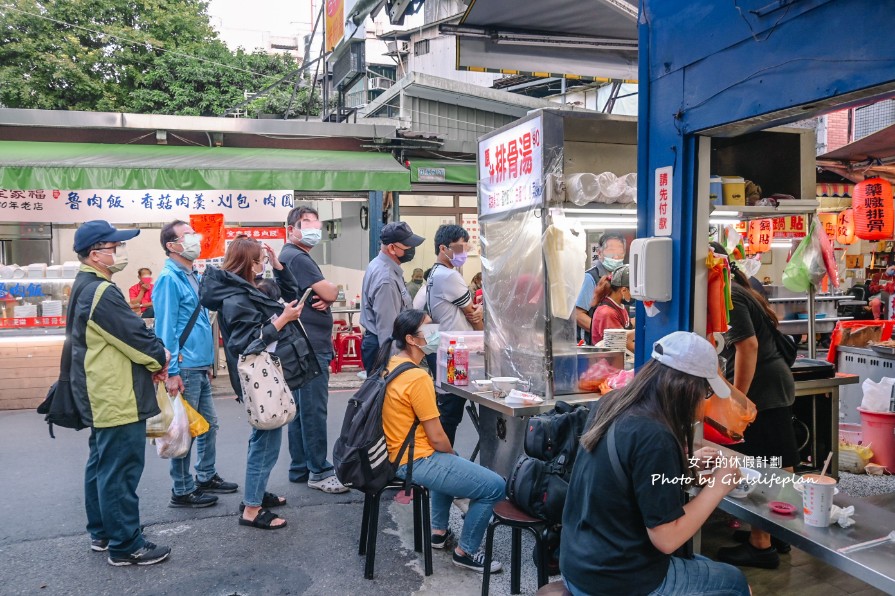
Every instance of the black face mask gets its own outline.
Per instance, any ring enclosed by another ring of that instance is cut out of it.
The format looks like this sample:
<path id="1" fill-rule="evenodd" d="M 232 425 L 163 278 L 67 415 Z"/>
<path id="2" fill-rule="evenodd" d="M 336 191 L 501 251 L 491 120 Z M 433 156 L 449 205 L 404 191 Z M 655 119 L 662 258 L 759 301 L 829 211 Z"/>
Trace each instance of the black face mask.
<path id="1" fill-rule="evenodd" d="M 404 251 L 404 254 L 400 257 L 398 259 L 400 263 L 407 263 L 413 260 L 415 256 L 415 247 L 412 247 Z"/>

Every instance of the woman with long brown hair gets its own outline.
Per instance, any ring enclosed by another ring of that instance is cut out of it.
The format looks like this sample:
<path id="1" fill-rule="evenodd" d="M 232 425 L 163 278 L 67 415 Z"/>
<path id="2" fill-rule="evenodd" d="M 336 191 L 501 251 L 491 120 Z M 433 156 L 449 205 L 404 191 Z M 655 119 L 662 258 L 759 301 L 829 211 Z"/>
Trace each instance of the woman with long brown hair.
<path id="1" fill-rule="evenodd" d="M 730 382 L 754 402 L 758 411 L 756 419 L 744 432 L 744 442 L 730 447 L 748 456 L 779 459 L 779 466 L 790 471 L 800 461 L 792 421 L 792 407 L 795 397 L 794 381 L 791 370 L 778 349 L 775 336 L 778 319 L 765 298 L 751 288 L 748 277 L 731 261 L 731 293 L 733 308 L 730 312 L 730 325 L 725 337 L 725 346 L 721 354 L 726 361 L 725 375 Z M 790 545 L 754 528 L 751 533 L 739 532 L 734 536 L 744 544 L 719 549 L 718 559 L 736 565 L 773 569 L 779 566 L 779 554 L 789 552 Z M 710 246 L 717 256 L 729 257 L 720 243 L 713 242 Z"/>
<path id="2" fill-rule="evenodd" d="M 706 340 L 693 333 L 675 332 L 654 343 L 652 359 L 642 366 L 630 384 L 603 397 L 599 407 L 592 412 L 576 458 L 568 491 L 569 497 L 564 508 L 560 555 L 560 568 L 569 591 L 575 596 L 590 594 L 713 594 L 719 596 L 744 596 L 750 594 L 746 579 L 737 568 L 675 551 L 684 547 L 739 480 L 739 471 L 732 460 L 721 458 L 718 450 L 706 448 L 693 452 L 694 423 L 702 418 L 704 400 L 714 394 L 728 398 L 732 388 L 719 376 L 714 348 Z M 687 503 L 684 491 L 695 482 L 691 462 L 707 467 L 717 464 L 702 490 Z"/>
<path id="3" fill-rule="evenodd" d="M 219 313 L 231 383 L 238 397 L 242 395 L 237 369 L 237 358 L 254 342 L 260 338 L 279 358 L 288 388 L 295 389 L 321 373 L 307 338 L 296 322 L 304 306 L 297 301 L 299 290 L 293 276 L 279 261 L 271 248 L 247 237 L 233 240 L 228 248 L 221 270 L 210 266 L 204 275 L 199 297 L 204 306 Z M 244 499 L 238 524 L 263 529 L 278 529 L 286 527 L 286 520 L 273 513 L 270 508 L 285 505 L 285 499 L 265 491 L 269 475 L 278 458 L 282 437 L 282 427 L 270 430 L 253 429 L 249 442 Z M 275 278 L 286 304 L 279 302 L 259 289 L 257 279 L 263 274 L 266 262 L 272 266 Z"/>

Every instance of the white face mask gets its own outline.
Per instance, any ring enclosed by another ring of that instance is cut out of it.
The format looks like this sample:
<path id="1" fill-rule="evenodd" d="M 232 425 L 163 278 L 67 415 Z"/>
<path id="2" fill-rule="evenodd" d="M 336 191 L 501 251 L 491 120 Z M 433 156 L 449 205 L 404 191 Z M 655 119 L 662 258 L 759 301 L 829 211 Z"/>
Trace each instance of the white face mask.
<path id="1" fill-rule="evenodd" d="M 299 230 L 302 238 L 297 241 L 306 246 L 311 247 L 315 246 L 322 240 L 322 231 L 318 228 L 307 228 Z"/>
<path id="2" fill-rule="evenodd" d="M 200 234 L 188 233 L 183 235 L 182 239 L 180 243 L 182 247 L 182 251 L 178 254 L 185 259 L 189 261 L 193 261 L 198 258 L 201 252 L 201 241 L 202 237 Z"/>
<path id="3" fill-rule="evenodd" d="M 124 245 L 120 245 L 115 249 L 115 253 L 102 252 L 105 254 L 111 254 L 113 257 L 113 263 L 109 265 L 104 264 L 110 273 L 116 273 L 125 269 L 128 264 L 128 254 Z M 112 249 L 101 249 L 100 252 L 104 251 Z"/>

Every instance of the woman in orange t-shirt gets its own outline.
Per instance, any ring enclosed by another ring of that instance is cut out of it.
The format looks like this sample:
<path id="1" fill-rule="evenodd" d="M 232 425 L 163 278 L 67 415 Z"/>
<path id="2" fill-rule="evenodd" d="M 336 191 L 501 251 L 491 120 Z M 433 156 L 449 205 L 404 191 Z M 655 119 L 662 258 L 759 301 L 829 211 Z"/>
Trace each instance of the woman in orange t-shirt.
<path id="1" fill-rule="evenodd" d="M 448 526 L 450 509 L 454 497 L 471 499 L 459 542 L 453 553 L 453 564 L 481 573 L 484 571 L 484 555 L 479 549 L 490 519 L 494 504 L 505 498 L 505 481 L 496 473 L 455 454 L 441 423 L 432 378 L 420 367 L 404 372 L 389 383 L 383 405 L 383 427 L 390 458 L 395 460 L 415 421 L 419 420 L 414 439 L 412 482 L 427 487 L 431 494 L 432 548 L 445 549 L 452 541 L 453 535 Z M 402 363 L 409 362 L 418 365 L 426 353 L 434 353 L 440 340 L 437 327 L 422 310 L 407 310 L 397 316 L 392 335 L 380 349 L 374 374 L 383 374 L 383 367 L 394 346 L 399 350 L 387 363 L 386 370 L 393 370 Z M 397 471 L 398 477 L 403 478 L 407 475 L 408 451 L 404 452 Z M 501 571 L 503 565 L 492 560 L 491 572 Z"/>

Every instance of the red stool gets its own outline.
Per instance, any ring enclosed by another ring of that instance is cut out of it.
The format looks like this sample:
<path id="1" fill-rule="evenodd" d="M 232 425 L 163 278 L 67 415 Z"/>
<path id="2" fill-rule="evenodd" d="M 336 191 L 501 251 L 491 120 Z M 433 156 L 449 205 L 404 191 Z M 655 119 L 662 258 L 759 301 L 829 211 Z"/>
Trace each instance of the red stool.
<path id="1" fill-rule="evenodd" d="M 332 368 L 334 373 L 340 372 L 344 366 L 354 366 L 363 367 L 361 355 L 361 345 L 363 337 L 360 333 L 343 333 L 338 335 L 335 341 L 336 345 L 335 357 Z"/>

